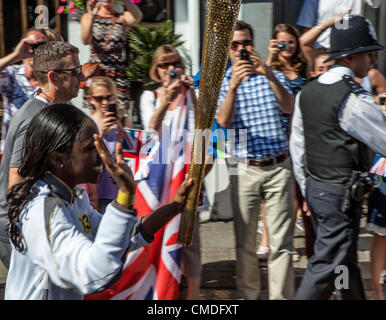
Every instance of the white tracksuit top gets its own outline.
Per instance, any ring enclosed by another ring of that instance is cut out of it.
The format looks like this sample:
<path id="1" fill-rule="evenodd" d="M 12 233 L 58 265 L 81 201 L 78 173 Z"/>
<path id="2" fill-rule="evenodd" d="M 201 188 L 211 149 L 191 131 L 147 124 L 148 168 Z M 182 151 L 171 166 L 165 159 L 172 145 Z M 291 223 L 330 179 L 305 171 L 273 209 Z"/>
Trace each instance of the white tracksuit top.
<path id="1" fill-rule="evenodd" d="M 83 295 L 92 293 L 109 283 L 122 267 L 125 253 L 149 244 L 153 240 L 147 238 L 141 231 L 141 219 L 136 217 L 122 209 L 113 202 L 108 206 L 103 216 L 90 205 L 88 195 L 79 188 L 71 190 L 52 175 L 48 175 L 34 185 L 39 194 L 24 207 L 19 219 L 19 225 L 23 238 L 23 242 L 26 249 L 24 253 L 20 253 L 12 244 L 12 252 L 5 292 L 5 299 L 68 299 L 72 300 L 83 299 Z M 45 222 L 44 203 L 49 194 L 54 194 L 58 201 L 50 213 L 47 228 Z"/>

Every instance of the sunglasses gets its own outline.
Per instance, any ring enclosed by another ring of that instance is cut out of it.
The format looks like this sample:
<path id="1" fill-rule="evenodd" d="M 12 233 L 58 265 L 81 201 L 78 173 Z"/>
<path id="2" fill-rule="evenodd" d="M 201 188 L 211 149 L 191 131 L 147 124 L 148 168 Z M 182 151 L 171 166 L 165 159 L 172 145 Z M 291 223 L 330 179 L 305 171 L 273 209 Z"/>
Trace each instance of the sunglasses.
<path id="1" fill-rule="evenodd" d="M 112 101 L 114 98 L 114 96 L 112 95 L 109 95 L 105 96 L 92 96 L 98 103 L 102 103 L 105 99 L 108 101 Z"/>
<path id="2" fill-rule="evenodd" d="M 252 46 L 253 42 L 252 40 L 245 40 L 243 41 L 232 41 L 231 44 L 231 49 L 233 50 L 237 50 L 238 46 L 241 45 L 242 45 L 244 49 L 245 47 L 249 46 Z"/>
<path id="3" fill-rule="evenodd" d="M 163 69 L 167 69 L 170 67 L 168 66 L 173 66 L 175 68 L 180 68 L 182 67 L 182 63 L 178 61 L 173 61 L 175 62 L 164 62 L 157 64 L 157 67 Z"/>
<path id="4" fill-rule="evenodd" d="M 38 47 L 47 43 L 47 41 L 43 41 L 35 44 L 32 44 L 33 51 L 34 49 L 35 51 Z"/>
<path id="5" fill-rule="evenodd" d="M 68 69 L 60 69 L 44 70 L 40 70 L 37 72 L 46 73 L 47 73 L 51 71 L 58 72 L 58 73 L 67 72 L 67 71 L 70 72 L 73 77 L 78 77 L 82 72 L 82 65 L 81 65 L 74 68 Z"/>

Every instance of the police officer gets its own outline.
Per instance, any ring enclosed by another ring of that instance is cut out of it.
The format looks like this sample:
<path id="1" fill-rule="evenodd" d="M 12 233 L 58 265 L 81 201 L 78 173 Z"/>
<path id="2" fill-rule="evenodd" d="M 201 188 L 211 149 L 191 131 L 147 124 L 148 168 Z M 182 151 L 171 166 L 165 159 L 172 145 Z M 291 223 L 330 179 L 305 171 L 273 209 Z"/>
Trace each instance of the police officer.
<path id="1" fill-rule="evenodd" d="M 331 50 L 329 58 L 325 61 L 336 60 L 330 70 L 306 85 L 296 99 L 290 142 L 290 149 L 295 175 L 310 210 L 317 237 L 314 248 L 314 256 L 310 259 L 305 274 L 293 299 L 329 299 L 335 289 L 339 299 L 366 299 L 357 260 L 357 243 L 361 213 L 361 201 L 352 201 L 348 210 L 341 210 L 345 194 L 346 185 L 354 171 L 368 171 L 371 164 L 367 146 L 378 154 L 386 156 L 386 119 L 373 97 L 363 89 L 352 79 L 356 76 L 362 78 L 368 73 L 372 60 L 372 51 L 385 49 L 377 41 L 370 22 L 361 16 L 346 15 L 331 28 Z"/>

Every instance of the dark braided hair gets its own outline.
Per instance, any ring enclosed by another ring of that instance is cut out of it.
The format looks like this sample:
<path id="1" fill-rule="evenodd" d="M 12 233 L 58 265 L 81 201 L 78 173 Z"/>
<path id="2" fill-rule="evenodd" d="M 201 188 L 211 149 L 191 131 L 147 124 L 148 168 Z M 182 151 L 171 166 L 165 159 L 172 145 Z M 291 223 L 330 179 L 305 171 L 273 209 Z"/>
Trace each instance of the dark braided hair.
<path id="1" fill-rule="evenodd" d="M 35 197 L 37 193 L 33 185 L 50 170 L 49 159 L 53 152 L 68 153 L 72 153 L 73 144 L 80 138 L 83 124 L 85 119 L 89 119 L 87 115 L 72 105 L 64 104 L 55 104 L 45 108 L 34 117 L 28 127 L 24 140 L 22 158 L 19 173 L 24 180 L 20 183 L 15 185 L 7 192 L 7 200 L 9 208 L 8 215 L 10 222 L 10 237 L 17 250 L 24 252 L 25 248 L 22 239 L 22 235 L 19 229 L 19 217 L 25 205 Z"/>

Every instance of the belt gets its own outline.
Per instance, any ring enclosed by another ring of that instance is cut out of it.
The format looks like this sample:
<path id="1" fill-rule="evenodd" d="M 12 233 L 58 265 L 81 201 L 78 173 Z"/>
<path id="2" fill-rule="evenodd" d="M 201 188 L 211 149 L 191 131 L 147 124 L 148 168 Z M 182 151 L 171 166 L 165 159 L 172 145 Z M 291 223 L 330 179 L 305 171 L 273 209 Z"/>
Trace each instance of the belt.
<path id="1" fill-rule="evenodd" d="M 247 161 L 246 163 L 249 165 L 253 166 L 264 167 L 274 165 L 278 163 L 280 163 L 287 159 L 289 157 L 289 153 L 287 152 L 285 152 L 285 153 L 276 157 L 268 159 L 260 159 L 262 160 L 256 159 L 246 159 Z M 239 162 L 241 162 L 245 163 L 245 160 L 239 160 Z"/>

